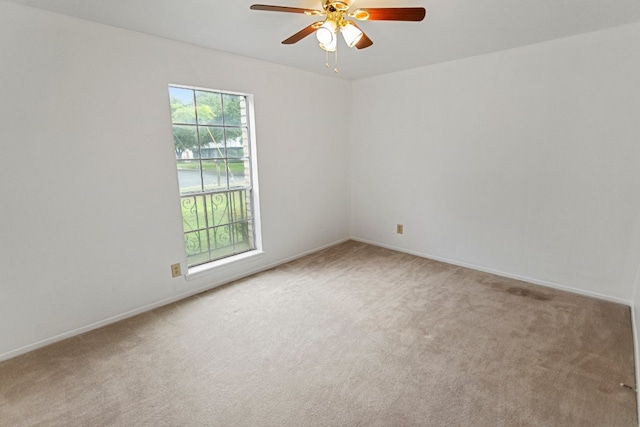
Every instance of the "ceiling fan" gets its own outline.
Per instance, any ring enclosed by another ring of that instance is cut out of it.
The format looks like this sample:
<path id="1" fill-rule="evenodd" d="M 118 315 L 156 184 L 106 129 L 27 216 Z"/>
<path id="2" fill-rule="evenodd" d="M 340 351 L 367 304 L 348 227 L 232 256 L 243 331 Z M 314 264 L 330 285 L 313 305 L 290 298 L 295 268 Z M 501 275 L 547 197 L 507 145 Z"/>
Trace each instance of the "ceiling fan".
<path id="1" fill-rule="evenodd" d="M 350 11 L 349 0 L 340 1 L 332 0 L 324 0 L 321 10 L 259 4 L 250 5 L 251 10 L 293 13 L 324 17 L 324 20 L 315 22 L 283 41 L 283 44 L 294 44 L 314 32 L 321 48 L 327 52 L 337 52 L 337 33 L 340 32 L 348 46 L 363 49 L 371 46 L 373 42 L 350 18 L 362 21 L 418 21 L 422 21 L 427 13 L 424 7 L 370 8 L 360 8 Z"/>

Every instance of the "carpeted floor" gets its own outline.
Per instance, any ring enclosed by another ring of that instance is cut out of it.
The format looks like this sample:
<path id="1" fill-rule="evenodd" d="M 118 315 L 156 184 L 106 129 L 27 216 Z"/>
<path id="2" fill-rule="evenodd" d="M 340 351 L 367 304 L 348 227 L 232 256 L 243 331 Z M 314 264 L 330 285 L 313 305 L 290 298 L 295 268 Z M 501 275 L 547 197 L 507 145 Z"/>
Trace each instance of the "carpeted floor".
<path id="1" fill-rule="evenodd" d="M 637 426 L 635 393 L 619 383 L 635 384 L 629 307 L 524 283 L 351 241 L 322 251 L 252 277 L 48 347 L 0 364 L 0 426 L 540 426 Z"/>

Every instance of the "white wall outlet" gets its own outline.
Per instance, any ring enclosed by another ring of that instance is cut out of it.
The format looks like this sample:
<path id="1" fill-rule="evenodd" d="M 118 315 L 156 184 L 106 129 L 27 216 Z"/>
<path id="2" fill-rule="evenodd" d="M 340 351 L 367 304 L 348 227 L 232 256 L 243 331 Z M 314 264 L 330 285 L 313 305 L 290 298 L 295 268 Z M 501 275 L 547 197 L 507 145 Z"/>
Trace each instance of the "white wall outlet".
<path id="1" fill-rule="evenodd" d="M 181 268 L 180 263 L 176 263 L 171 265 L 171 273 L 173 278 L 177 277 L 181 275 Z"/>

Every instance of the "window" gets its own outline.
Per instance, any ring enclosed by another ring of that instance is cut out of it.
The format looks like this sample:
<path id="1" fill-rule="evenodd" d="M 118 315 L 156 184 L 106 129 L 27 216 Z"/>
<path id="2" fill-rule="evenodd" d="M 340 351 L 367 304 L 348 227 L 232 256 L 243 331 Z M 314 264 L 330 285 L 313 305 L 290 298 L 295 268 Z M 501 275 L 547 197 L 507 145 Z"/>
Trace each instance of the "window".
<path id="1" fill-rule="evenodd" d="M 252 162 L 249 103 L 246 95 L 169 85 L 172 123 L 183 221 L 184 237 L 188 266 L 192 267 L 256 249 L 254 206 L 254 189 L 252 181 Z"/>

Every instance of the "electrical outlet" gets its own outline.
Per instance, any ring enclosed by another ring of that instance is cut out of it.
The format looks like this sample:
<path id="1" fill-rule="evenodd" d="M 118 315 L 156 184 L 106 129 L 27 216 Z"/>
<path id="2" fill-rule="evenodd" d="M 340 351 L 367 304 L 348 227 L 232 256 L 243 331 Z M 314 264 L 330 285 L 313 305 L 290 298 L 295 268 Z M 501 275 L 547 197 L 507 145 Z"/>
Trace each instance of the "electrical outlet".
<path id="1" fill-rule="evenodd" d="M 403 225 L 401 224 L 397 224 L 396 230 L 397 234 L 403 234 Z"/>
<path id="2" fill-rule="evenodd" d="M 181 275 L 181 268 L 180 263 L 176 263 L 178 264 L 173 264 L 171 265 L 171 269 L 172 277 L 177 277 Z"/>

